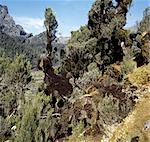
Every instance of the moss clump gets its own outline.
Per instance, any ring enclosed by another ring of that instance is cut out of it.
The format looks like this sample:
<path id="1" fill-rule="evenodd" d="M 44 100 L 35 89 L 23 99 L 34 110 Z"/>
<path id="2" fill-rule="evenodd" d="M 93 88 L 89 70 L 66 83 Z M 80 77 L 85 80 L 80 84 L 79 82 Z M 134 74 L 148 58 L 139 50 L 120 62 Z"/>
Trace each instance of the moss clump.
<path id="1" fill-rule="evenodd" d="M 127 75 L 127 77 L 130 83 L 137 86 L 145 85 L 149 83 L 150 81 L 150 65 L 147 65 L 143 66 L 134 70 L 133 72 Z"/>

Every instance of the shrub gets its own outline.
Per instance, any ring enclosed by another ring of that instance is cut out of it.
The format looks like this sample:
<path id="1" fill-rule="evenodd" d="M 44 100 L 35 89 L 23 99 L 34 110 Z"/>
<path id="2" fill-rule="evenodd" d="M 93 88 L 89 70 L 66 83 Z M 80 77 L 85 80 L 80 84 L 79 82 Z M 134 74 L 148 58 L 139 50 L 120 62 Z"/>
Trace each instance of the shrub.
<path id="1" fill-rule="evenodd" d="M 82 123 L 80 123 L 76 125 L 73 129 L 73 133 L 69 138 L 68 142 L 71 142 L 76 141 L 80 142 L 84 141 L 84 137 L 82 133 L 84 132 L 84 128 Z"/>
<path id="2" fill-rule="evenodd" d="M 126 75 L 132 72 L 133 72 L 134 69 L 136 69 L 137 65 L 135 61 L 132 59 L 124 59 L 122 63 L 121 64 L 121 71 L 123 75 Z"/>
<path id="3" fill-rule="evenodd" d="M 21 115 L 21 113 L 20 109 L 22 106 L 25 100 L 24 97 L 24 91 L 26 90 L 27 84 L 31 81 L 31 77 L 30 73 L 31 71 L 31 67 L 28 61 L 24 59 L 25 58 L 21 55 L 19 56 L 18 56 L 13 60 L 9 58 L 5 57 L 0 57 L 0 69 L 1 73 L 0 78 L 0 92 L 1 90 L 0 97 L 0 104 L 2 113 L 2 117 L 5 119 L 4 122 L 4 126 L 7 125 L 9 126 L 7 131 L 10 132 L 8 137 L 12 136 L 11 135 L 11 131 L 10 128 L 14 125 L 15 125 L 18 120 L 18 119 L 17 115 Z M 5 133 L 4 135 L 1 137 L 5 137 Z"/>
<path id="4" fill-rule="evenodd" d="M 48 136 L 47 130 L 49 126 L 51 119 L 52 110 L 49 104 L 50 98 L 51 97 L 48 97 L 43 94 L 36 94 L 32 99 L 27 102 L 26 103 L 23 107 L 23 116 L 21 120 L 17 122 L 17 127 L 16 136 L 14 139 L 14 141 L 18 142 L 22 142 L 29 141 L 27 142 L 38 141 L 36 142 L 43 140 L 41 139 L 46 139 Z M 42 135 L 42 130 L 45 134 L 45 136 Z M 43 118 L 45 117 L 46 119 Z"/>
<path id="5" fill-rule="evenodd" d="M 134 60 L 135 56 L 134 58 L 134 50 L 133 52 L 134 49 L 127 48 L 123 49 L 126 51 L 124 51 L 125 53 L 125 57 L 124 55 L 123 62 L 121 64 L 121 71 L 123 75 L 127 75 L 128 73 L 133 72 L 133 71 L 137 66 L 136 62 Z"/>
<path id="6" fill-rule="evenodd" d="M 84 90 L 85 90 L 94 83 L 95 83 L 95 82 L 97 79 L 99 75 L 100 77 L 101 73 L 98 68 L 95 68 L 96 67 L 95 64 L 93 64 L 88 67 L 90 68 L 90 66 L 94 65 L 92 66 L 94 66 L 93 70 L 92 67 L 91 70 L 87 72 L 84 73 L 82 77 L 81 77 L 75 82 L 79 85 L 77 86 L 81 86 L 79 87 L 83 89 Z"/>
<path id="7" fill-rule="evenodd" d="M 30 82 L 31 80 L 31 66 L 29 62 L 23 57 L 25 56 L 20 55 L 18 56 L 14 59 L 14 61 L 9 64 L 8 68 L 6 68 L 6 74 L 3 76 L 5 76 L 5 80 L 7 83 L 16 84 L 19 86 L 20 84 L 23 87 L 24 86 Z"/>
<path id="8" fill-rule="evenodd" d="M 11 62 L 11 60 L 7 57 L 2 56 L 1 58 L 0 56 L 0 76 L 1 78 L 3 74 L 4 75 L 6 70 Z"/>

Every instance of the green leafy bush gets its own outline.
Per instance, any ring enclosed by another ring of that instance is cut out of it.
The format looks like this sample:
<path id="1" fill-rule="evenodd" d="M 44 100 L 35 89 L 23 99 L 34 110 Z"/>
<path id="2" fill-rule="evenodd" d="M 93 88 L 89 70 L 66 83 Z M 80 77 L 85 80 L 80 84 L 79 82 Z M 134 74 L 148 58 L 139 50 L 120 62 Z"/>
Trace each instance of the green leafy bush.
<path id="1" fill-rule="evenodd" d="M 123 75 L 127 75 L 135 70 L 133 69 L 136 69 L 137 65 L 135 61 L 132 59 L 125 59 L 127 60 L 123 60 L 123 62 L 121 64 L 121 71 Z"/>
<path id="2" fill-rule="evenodd" d="M 37 142 L 45 139 L 46 140 L 48 136 L 47 130 L 50 124 L 51 118 L 52 110 L 49 103 L 50 99 L 50 97 L 48 97 L 43 94 L 39 94 L 41 93 L 34 95 L 32 98 L 32 100 L 28 100 L 23 106 L 22 109 L 23 115 L 21 119 L 16 123 L 17 128 L 16 131 L 16 136 L 14 137 L 14 141 L 19 142 L 20 142 L 29 141 L 27 142 L 37 141 Z M 42 135 L 42 130 L 44 134 L 45 132 L 45 136 Z"/>
<path id="3" fill-rule="evenodd" d="M 133 60 L 135 59 L 134 55 L 134 51 L 133 50 L 135 49 L 128 48 L 123 49 L 126 51 L 124 51 L 125 53 L 125 57 L 124 55 L 123 62 L 121 64 L 120 69 L 121 67 L 121 71 L 123 75 L 126 75 L 132 72 L 133 72 L 133 70 L 137 68 L 137 63 Z"/>
<path id="4" fill-rule="evenodd" d="M 8 67 L 7 67 L 5 71 L 7 73 L 3 76 L 5 77 L 5 81 L 8 83 L 20 85 L 22 84 L 22 86 L 24 86 L 30 82 L 31 80 L 31 67 L 30 63 L 26 60 L 24 56 L 20 55 L 16 57 L 13 62 L 10 63 Z"/>
<path id="5" fill-rule="evenodd" d="M 10 59 L 12 58 L 0 57 L 0 67 L 1 71 L 0 80 L 0 103 L 2 116 L 4 119 L 4 126 L 7 125 L 8 125 L 7 130 L 9 137 L 11 136 L 11 132 L 10 128 L 17 122 L 17 115 L 21 115 L 21 113 L 20 109 L 25 100 L 24 97 L 24 92 L 26 89 L 27 85 L 31 80 L 31 66 L 27 60 L 21 55 L 18 55 L 14 60 Z M 6 138 L 5 135 L 7 134 L 3 133 L 2 137 Z"/>

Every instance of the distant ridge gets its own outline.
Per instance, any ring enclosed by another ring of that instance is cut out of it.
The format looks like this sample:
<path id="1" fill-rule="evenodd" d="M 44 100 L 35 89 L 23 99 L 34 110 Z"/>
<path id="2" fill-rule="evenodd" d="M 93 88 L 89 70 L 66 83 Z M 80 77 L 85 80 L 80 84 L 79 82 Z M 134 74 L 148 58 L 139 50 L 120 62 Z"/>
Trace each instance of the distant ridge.
<path id="1" fill-rule="evenodd" d="M 32 34 L 30 33 L 25 32 L 25 31 L 21 25 L 17 25 L 13 19 L 9 14 L 8 7 L 3 5 L 0 5 L 0 31 L 10 36 L 17 37 L 19 37 L 21 39 L 26 39 L 32 36 Z"/>

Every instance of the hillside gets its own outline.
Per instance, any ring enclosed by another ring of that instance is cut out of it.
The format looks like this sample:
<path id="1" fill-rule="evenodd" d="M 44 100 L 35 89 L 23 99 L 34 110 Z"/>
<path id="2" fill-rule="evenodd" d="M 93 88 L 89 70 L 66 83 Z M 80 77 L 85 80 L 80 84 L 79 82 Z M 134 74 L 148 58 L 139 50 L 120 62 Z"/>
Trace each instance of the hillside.
<path id="1" fill-rule="evenodd" d="M 46 8 L 44 15 L 45 18 L 43 22 L 46 30 L 35 36 L 28 37 L 26 32 L 20 26 L 18 27 L 10 16 L 6 6 L 0 6 L 0 15 L 3 25 L 0 31 L 0 118 L 1 122 L 0 137 L 0 142 L 150 142 L 150 34 L 149 27 L 150 7 L 146 8 L 143 14 L 143 18 L 140 22 L 137 31 L 132 32 L 130 29 L 125 29 L 127 14 L 133 2 L 132 0 L 117 1 L 107 0 L 95 0 L 88 12 L 88 20 L 86 24 L 81 26 L 78 30 L 71 32 L 71 38 L 56 37 L 58 25 L 57 17 L 51 8 Z M 24 35 L 20 34 L 20 31 L 24 32 Z"/>
<path id="2" fill-rule="evenodd" d="M 37 65 L 37 60 L 40 55 L 40 52 L 44 51 L 46 47 L 46 37 L 45 32 L 41 33 L 38 35 L 33 36 L 31 33 L 26 33 L 22 26 L 21 25 L 17 25 L 13 19 L 14 18 L 10 16 L 7 6 L 0 5 L 0 55 L 4 55 L 5 53 L 5 56 L 13 58 L 17 55 L 15 54 L 23 54 L 32 64 L 34 69 Z M 53 43 L 54 48 L 56 47 L 58 48 L 57 53 L 57 58 L 59 59 L 54 59 L 55 61 L 53 62 L 57 62 L 61 60 L 60 59 L 59 55 L 62 49 L 63 50 L 68 41 L 68 38 L 63 37 L 59 37 L 56 42 L 55 40 Z"/>
<path id="3" fill-rule="evenodd" d="M 7 6 L 0 5 L 0 30 L 4 33 L 10 36 L 18 37 L 19 38 L 23 40 L 32 36 L 32 34 L 29 34 L 25 32 L 22 26 L 18 25 L 16 25 L 14 20 L 13 19 L 9 14 L 9 12 Z"/>

